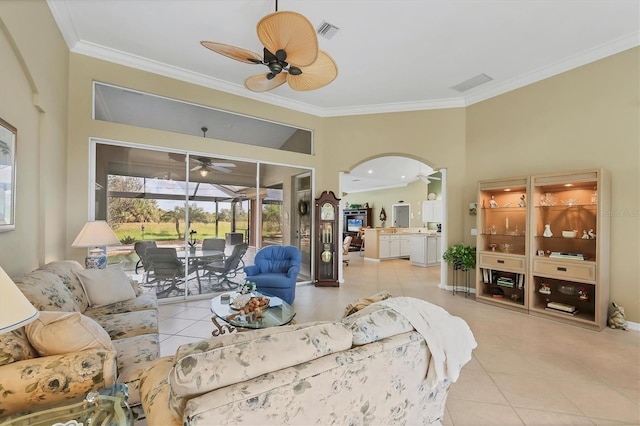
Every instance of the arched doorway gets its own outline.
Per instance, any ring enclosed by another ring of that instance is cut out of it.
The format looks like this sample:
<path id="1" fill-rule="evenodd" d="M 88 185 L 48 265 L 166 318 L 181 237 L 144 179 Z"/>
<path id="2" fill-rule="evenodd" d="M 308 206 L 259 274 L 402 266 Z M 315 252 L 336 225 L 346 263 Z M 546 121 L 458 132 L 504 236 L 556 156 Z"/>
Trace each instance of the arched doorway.
<path id="1" fill-rule="evenodd" d="M 439 250 L 440 254 L 447 245 L 446 232 L 446 170 L 434 167 L 425 159 L 398 154 L 387 154 L 368 158 L 353 165 L 349 171 L 340 173 L 341 211 L 351 207 L 368 206 L 371 210 L 372 221 L 368 225 L 373 228 L 410 228 L 402 232 L 423 232 L 436 233 L 440 238 Z M 446 276 L 446 265 L 440 261 L 441 281 L 440 286 L 445 288 Z M 381 257 L 371 257 L 364 255 L 365 260 L 381 261 Z M 341 229 L 346 230 L 347 224 L 343 221 Z M 408 257 L 406 250 L 400 257 Z M 339 277 L 343 280 L 342 270 Z M 381 217 L 383 209 L 385 214 Z"/>

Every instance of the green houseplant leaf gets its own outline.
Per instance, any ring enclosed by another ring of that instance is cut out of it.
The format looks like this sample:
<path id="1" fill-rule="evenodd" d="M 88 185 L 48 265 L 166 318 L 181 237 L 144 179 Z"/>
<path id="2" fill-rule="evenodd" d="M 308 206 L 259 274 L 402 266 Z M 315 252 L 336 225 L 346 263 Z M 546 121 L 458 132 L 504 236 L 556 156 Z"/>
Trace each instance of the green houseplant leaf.
<path id="1" fill-rule="evenodd" d="M 442 257 L 445 262 L 453 266 L 455 270 L 460 270 L 467 271 L 476 267 L 476 248 L 471 246 L 467 246 L 461 243 L 450 246 L 448 250 L 444 252 Z"/>

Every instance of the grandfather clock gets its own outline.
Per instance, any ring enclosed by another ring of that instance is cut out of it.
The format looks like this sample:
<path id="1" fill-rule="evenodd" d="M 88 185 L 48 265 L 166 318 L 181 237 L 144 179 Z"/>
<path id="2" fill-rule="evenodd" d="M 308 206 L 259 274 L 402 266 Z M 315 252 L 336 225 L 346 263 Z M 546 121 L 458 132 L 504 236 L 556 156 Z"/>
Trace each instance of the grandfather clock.
<path id="1" fill-rule="evenodd" d="M 339 287 L 338 274 L 338 260 L 339 248 L 341 244 L 338 231 L 339 205 L 340 199 L 336 198 L 335 194 L 331 191 L 324 191 L 319 198 L 315 198 L 315 211 L 316 231 L 315 242 L 316 246 L 315 255 L 315 265 L 316 269 L 315 280 L 315 286 L 324 286 Z"/>

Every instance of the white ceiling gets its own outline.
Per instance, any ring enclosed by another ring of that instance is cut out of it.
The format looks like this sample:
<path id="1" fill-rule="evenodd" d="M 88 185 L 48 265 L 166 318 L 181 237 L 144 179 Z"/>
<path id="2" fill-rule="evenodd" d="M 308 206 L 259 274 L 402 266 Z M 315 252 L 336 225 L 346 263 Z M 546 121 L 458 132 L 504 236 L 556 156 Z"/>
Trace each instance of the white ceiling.
<path id="1" fill-rule="evenodd" d="M 279 0 L 278 10 L 293 10 L 303 14 L 317 27 L 324 21 L 339 27 L 339 32 L 330 40 L 319 37 L 319 46 L 335 59 L 339 71 L 337 79 L 328 86 L 311 92 L 296 92 L 285 84 L 267 93 L 255 93 L 243 88 L 246 77 L 267 71 L 264 66 L 241 63 L 209 51 L 200 45 L 201 40 L 216 41 L 242 47 L 261 54 L 262 48 L 256 34 L 256 22 L 276 9 L 274 0 L 46 0 L 71 51 L 133 67 L 264 102 L 324 117 L 332 116 L 456 107 L 463 107 L 622 51 L 640 44 L 640 1 L 636 0 L 369 0 Z M 403 180 L 415 180 L 415 175 L 401 179 L 397 175 L 423 166 L 426 174 L 430 172 L 425 165 L 417 166 L 413 160 L 400 162 L 397 158 L 358 167 L 343 179 L 343 191 L 349 192 L 401 184 Z M 485 74 L 494 79 L 462 93 L 450 88 L 480 74 Z M 377 170 L 375 176 L 368 173 L 369 168 Z"/>

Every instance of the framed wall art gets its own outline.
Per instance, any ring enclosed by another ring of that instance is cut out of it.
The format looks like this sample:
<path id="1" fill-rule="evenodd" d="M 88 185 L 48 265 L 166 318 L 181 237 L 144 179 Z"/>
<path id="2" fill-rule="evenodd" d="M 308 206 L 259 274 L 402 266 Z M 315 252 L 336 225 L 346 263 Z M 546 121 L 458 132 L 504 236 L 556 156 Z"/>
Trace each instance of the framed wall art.
<path id="1" fill-rule="evenodd" d="M 0 118 L 0 232 L 15 230 L 16 179 L 16 162 L 15 158 L 17 141 L 17 129 Z"/>

